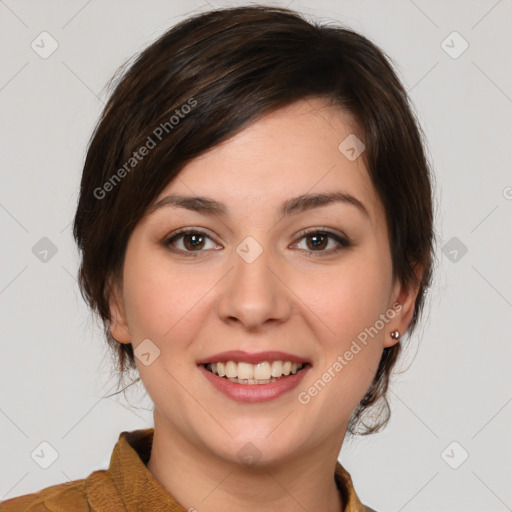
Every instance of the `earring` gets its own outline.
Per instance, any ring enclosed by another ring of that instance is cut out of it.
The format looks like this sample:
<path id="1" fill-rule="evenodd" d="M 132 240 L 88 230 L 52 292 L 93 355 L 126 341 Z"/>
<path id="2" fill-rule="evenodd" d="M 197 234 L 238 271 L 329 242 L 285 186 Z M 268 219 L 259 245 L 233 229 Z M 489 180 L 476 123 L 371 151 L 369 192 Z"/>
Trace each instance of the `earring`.
<path id="1" fill-rule="evenodd" d="M 400 334 L 398 330 L 395 330 L 390 333 L 391 338 L 395 340 L 399 340 L 400 338 Z"/>

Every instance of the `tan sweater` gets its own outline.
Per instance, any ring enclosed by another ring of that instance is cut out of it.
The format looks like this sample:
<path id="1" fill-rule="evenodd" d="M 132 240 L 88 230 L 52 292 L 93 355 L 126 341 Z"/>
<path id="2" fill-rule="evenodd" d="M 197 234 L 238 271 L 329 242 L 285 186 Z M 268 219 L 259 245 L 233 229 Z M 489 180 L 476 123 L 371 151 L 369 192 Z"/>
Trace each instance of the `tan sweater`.
<path id="1" fill-rule="evenodd" d="M 108 470 L 96 470 L 86 478 L 50 486 L 37 492 L 13 498 L 0 503 L 0 512 L 147 512 L 151 511 L 166 512 L 187 512 L 160 483 L 145 466 L 150 458 L 154 429 L 150 428 L 121 433 L 112 453 Z M 367 512 L 372 510 L 362 505 L 354 490 L 350 476 L 338 462 L 336 468 L 335 479 L 345 504 L 344 512 Z"/>

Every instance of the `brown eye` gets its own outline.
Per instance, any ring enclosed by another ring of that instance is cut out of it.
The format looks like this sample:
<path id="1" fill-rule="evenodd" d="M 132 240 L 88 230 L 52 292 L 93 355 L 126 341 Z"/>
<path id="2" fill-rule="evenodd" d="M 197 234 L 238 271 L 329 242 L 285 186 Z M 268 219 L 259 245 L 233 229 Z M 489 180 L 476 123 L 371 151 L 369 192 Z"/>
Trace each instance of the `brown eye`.
<path id="1" fill-rule="evenodd" d="M 305 237 L 307 240 L 311 241 L 311 243 L 307 243 L 308 249 L 315 250 L 320 250 L 325 249 L 326 245 L 327 247 L 329 237 L 324 234 L 312 234 L 314 235 L 309 235 Z"/>
<path id="2" fill-rule="evenodd" d="M 204 245 L 205 241 L 205 237 L 201 234 L 197 233 L 188 234 L 182 235 L 183 239 L 183 244 L 187 250 L 193 251 L 194 250 L 202 249 Z"/>
<path id="3" fill-rule="evenodd" d="M 318 256 L 327 255 L 334 253 L 351 246 L 351 244 L 348 238 L 328 231 L 314 230 L 316 231 L 303 232 L 300 237 L 299 241 L 296 245 L 310 255 L 314 253 L 318 253 Z M 305 247 L 299 247 L 303 240 L 306 240 Z M 329 247 L 330 242 L 334 242 L 334 246 Z"/>
<path id="4" fill-rule="evenodd" d="M 210 236 L 203 232 L 195 229 L 183 229 L 169 236 L 163 243 L 163 245 L 172 251 L 178 253 L 191 256 L 198 256 L 209 249 L 218 249 L 222 247 L 216 245 Z"/>

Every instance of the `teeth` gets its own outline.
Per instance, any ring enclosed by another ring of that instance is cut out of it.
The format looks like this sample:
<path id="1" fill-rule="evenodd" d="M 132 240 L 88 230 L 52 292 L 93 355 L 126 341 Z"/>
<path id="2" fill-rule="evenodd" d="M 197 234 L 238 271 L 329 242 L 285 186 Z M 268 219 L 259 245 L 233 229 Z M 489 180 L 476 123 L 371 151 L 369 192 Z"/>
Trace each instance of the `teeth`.
<path id="1" fill-rule="evenodd" d="M 272 375 L 271 374 L 271 367 L 269 362 L 263 362 L 255 365 L 254 366 L 253 375 L 252 379 L 253 378 L 257 380 L 269 380 Z M 240 375 L 239 378 L 241 378 Z"/>
<path id="2" fill-rule="evenodd" d="M 263 383 L 274 381 L 278 378 L 292 374 L 296 374 L 304 365 L 303 364 L 289 361 L 283 361 L 261 362 L 256 364 L 252 364 L 244 362 L 226 361 L 228 362 L 207 363 L 206 368 L 215 374 L 235 381 L 241 380 L 250 383 L 256 382 Z"/>
<path id="3" fill-rule="evenodd" d="M 282 371 L 283 365 L 281 361 L 274 361 L 272 362 L 272 366 L 271 373 L 272 377 L 277 377 L 281 376 L 283 372 Z"/>
<path id="4" fill-rule="evenodd" d="M 233 361 L 227 363 L 232 363 L 234 367 L 234 375 L 230 375 L 230 377 L 242 379 L 254 379 L 254 372 L 253 365 L 249 363 L 243 362 L 238 363 L 238 365 Z"/>
<path id="5" fill-rule="evenodd" d="M 225 376 L 228 378 L 233 378 L 237 377 L 238 369 L 238 368 L 237 364 L 233 361 L 229 361 L 225 363 Z"/>

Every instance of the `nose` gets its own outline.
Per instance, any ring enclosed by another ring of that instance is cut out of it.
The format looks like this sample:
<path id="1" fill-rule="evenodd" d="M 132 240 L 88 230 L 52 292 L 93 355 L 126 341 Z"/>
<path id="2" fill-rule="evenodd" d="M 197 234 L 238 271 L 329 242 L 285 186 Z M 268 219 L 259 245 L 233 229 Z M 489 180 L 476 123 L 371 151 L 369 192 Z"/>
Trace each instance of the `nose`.
<path id="1" fill-rule="evenodd" d="M 250 263 L 241 257 L 234 250 L 232 260 L 234 268 L 229 272 L 224 281 L 218 305 L 218 313 L 223 322 L 233 324 L 239 324 L 249 331 L 256 331 L 271 325 L 278 325 L 286 321 L 290 316 L 292 309 L 292 293 L 285 283 L 276 263 L 270 256 L 270 251 L 265 251 Z"/>

